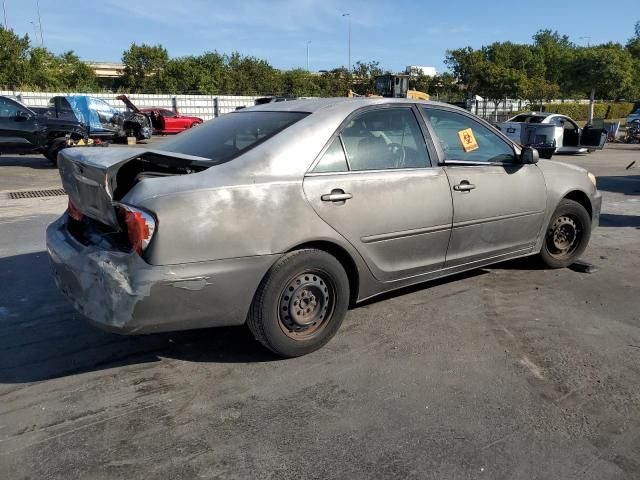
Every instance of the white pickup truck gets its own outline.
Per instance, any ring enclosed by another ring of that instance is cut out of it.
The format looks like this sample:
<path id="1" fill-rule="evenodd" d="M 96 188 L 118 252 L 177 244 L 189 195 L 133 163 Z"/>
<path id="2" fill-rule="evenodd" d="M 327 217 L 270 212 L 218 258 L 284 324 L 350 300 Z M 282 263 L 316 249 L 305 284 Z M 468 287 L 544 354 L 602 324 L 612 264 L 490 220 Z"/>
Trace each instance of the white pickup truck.
<path id="1" fill-rule="evenodd" d="M 551 158 L 554 153 L 582 153 L 603 148 L 607 138 L 606 130 L 589 126 L 581 128 L 570 118 L 564 115 L 538 112 L 531 112 L 517 115 L 505 122 L 499 123 L 495 126 L 514 141 L 522 145 L 538 148 L 541 158 Z"/>

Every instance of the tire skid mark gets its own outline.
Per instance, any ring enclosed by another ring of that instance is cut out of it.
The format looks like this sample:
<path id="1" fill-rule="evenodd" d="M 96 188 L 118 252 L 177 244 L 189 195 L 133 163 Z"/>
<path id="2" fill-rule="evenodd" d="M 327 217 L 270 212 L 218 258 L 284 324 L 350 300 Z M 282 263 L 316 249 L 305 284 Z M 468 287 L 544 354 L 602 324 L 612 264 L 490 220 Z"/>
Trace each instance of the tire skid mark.
<path id="1" fill-rule="evenodd" d="M 137 414 L 148 409 L 166 407 L 167 402 L 163 400 L 150 402 L 142 402 L 134 407 L 126 408 L 126 405 L 123 411 L 106 417 L 94 420 L 79 426 L 70 428 L 57 432 L 49 433 L 48 430 L 56 430 L 56 428 L 71 423 L 77 422 L 83 419 L 89 419 L 96 414 L 91 411 L 74 419 L 66 421 L 54 422 L 51 426 L 47 426 L 31 432 L 33 437 L 39 433 L 48 433 L 46 437 L 41 439 L 29 441 L 25 444 L 12 449 L 2 449 L 0 456 L 5 456 L 60 438 L 97 425 L 130 415 Z M 189 395 L 185 392 L 176 392 L 171 396 L 171 400 L 178 400 Z M 98 414 L 119 409 L 123 406 L 105 407 L 104 409 L 98 410 Z M 0 440 L 0 445 L 13 441 L 20 438 L 14 436 L 6 439 Z M 156 418 L 166 417 L 171 414 L 165 414 Z"/>
<path id="2" fill-rule="evenodd" d="M 0 452 L 0 456 L 8 455 L 40 444 L 45 443 L 96 425 L 114 420 L 119 418 L 146 410 L 160 405 L 160 401 L 159 403 L 153 404 L 141 405 L 124 412 L 101 419 L 73 428 L 57 433 L 49 435 L 45 438 L 38 440 L 32 441 L 26 444 L 13 449 L 7 450 Z M 0 440 L 0 444 L 13 440 L 13 438 L 2 440 Z M 38 430 L 37 433 L 44 431 L 45 430 Z"/>

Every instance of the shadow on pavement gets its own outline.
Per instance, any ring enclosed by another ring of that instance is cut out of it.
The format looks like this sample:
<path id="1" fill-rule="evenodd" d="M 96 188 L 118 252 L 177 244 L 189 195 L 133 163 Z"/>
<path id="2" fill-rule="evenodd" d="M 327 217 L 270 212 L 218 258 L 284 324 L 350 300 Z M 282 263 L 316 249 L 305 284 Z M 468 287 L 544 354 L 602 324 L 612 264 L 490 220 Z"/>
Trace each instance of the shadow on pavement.
<path id="1" fill-rule="evenodd" d="M 632 215 L 608 214 L 601 214 L 600 219 L 600 227 L 640 227 L 640 216 Z"/>
<path id="2" fill-rule="evenodd" d="M 627 195 L 640 195 L 640 175 L 625 175 L 621 176 L 597 176 L 597 188 L 604 191 L 620 193 Z"/>
<path id="3" fill-rule="evenodd" d="M 58 168 L 43 156 L 36 156 L 30 155 L 26 156 L 14 155 L 4 155 L 0 157 L 0 167 L 5 166 L 10 167 L 8 166 L 26 167 L 34 169 L 43 169 L 52 170 Z"/>
<path id="4" fill-rule="evenodd" d="M 122 336 L 101 331 L 87 322 L 58 291 L 48 271 L 48 256 L 44 251 L 0 258 L 0 316 L 0 384 L 24 383 L 46 380 L 122 366 L 157 362 L 165 357 L 193 362 L 240 363 L 275 361 L 279 360 L 259 344 L 246 327 L 217 328 L 136 336 Z M 375 297 L 360 304 L 364 306 L 444 284 L 466 280 L 489 273 L 485 268 L 471 271 L 401 289 Z M 530 257 L 500 263 L 490 267 L 499 269 L 532 270 L 544 268 Z"/>
<path id="5" fill-rule="evenodd" d="M 483 275 L 488 273 L 488 271 L 481 268 L 457 274 L 446 277 L 409 286 L 381 294 L 366 300 L 358 304 L 355 308 L 363 307 L 393 298 L 399 297 L 444 284 L 448 284 Z"/>
<path id="6" fill-rule="evenodd" d="M 104 332 L 90 325 L 78 314 L 58 291 L 48 272 L 48 257 L 44 251 L 0 259 L 0 377 L 0 383 L 21 383 L 45 380 L 121 366 L 155 362 L 164 357 L 196 362 L 216 362 L 225 363 L 273 361 L 277 359 L 259 344 L 245 327 L 232 327 L 138 336 L 122 336 Z"/>

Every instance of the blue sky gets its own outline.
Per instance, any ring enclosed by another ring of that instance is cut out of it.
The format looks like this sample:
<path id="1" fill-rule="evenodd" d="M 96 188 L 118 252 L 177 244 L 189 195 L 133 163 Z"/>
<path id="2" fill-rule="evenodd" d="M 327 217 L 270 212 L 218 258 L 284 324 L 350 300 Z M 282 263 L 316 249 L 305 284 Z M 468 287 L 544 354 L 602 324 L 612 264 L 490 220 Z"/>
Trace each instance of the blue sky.
<path id="1" fill-rule="evenodd" d="M 550 28 L 568 34 L 575 43 L 582 44 L 612 41 L 625 42 L 632 34 L 635 21 L 640 19 L 640 12 L 634 9 L 632 17 L 620 15 L 632 2 L 616 5 L 598 0 L 537 0 L 533 1 L 471 0 L 442 1 L 320 0 L 224 0 L 39 0 L 45 46 L 57 53 L 72 49 L 84 60 L 119 61 L 122 53 L 132 42 L 164 45 L 173 57 L 215 50 L 228 53 L 234 51 L 266 59 L 277 68 L 287 69 L 306 66 L 306 44 L 310 41 L 310 66 L 312 70 L 327 69 L 348 64 L 347 18 L 340 15 L 348 11 L 352 24 L 352 60 L 378 60 L 384 68 L 398 71 L 409 65 L 429 65 L 443 71 L 445 50 L 469 45 L 476 47 L 496 41 L 529 42 L 533 33 L 542 28 Z M 5 0 L 8 26 L 21 34 L 28 33 L 38 44 L 36 0 Z"/>

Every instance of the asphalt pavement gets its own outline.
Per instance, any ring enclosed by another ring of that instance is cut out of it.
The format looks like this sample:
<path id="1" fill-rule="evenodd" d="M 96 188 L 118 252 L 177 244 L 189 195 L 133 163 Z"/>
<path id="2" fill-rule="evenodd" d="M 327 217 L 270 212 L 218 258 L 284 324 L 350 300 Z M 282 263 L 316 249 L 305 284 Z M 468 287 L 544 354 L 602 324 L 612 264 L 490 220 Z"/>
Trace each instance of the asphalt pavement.
<path id="1" fill-rule="evenodd" d="M 604 198 L 602 220 L 583 258 L 598 270 L 585 274 L 578 269 L 544 270 L 529 260 L 513 261 L 390 294 L 350 310 L 338 335 L 322 350 L 301 358 L 280 361 L 264 350 L 244 327 L 131 337 L 107 334 L 87 324 L 57 291 L 48 272 L 43 230 L 66 208 L 66 196 L 9 200 L 7 192 L 61 187 L 57 171 L 41 156 L 0 157 L 0 479 L 233 479 L 256 478 L 291 479 L 640 479 L 640 146 L 613 146 L 589 155 L 553 157 L 594 171 Z"/>

